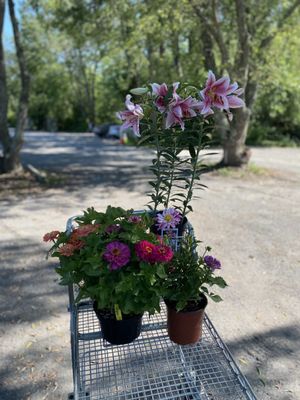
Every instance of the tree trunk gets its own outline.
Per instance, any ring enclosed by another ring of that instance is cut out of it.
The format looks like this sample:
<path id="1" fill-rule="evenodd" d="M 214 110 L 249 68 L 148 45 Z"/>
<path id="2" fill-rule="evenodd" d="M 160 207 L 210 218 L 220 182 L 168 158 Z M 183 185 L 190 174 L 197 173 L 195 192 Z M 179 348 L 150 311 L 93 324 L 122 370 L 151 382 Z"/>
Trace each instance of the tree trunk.
<path id="1" fill-rule="evenodd" d="M 9 135 L 7 119 L 8 99 L 6 76 L 5 61 L 3 43 L 2 41 L 3 27 L 5 8 L 5 0 L 0 0 L 0 139 L 2 146 L 3 152 L 3 156 L 0 157 L 0 173 L 9 172 L 11 169 L 11 150 L 10 152 L 11 144 L 11 140 Z"/>
<path id="2" fill-rule="evenodd" d="M 228 166 L 241 166 L 248 163 L 251 156 L 250 149 L 245 146 L 251 115 L 251 111 L 254 103 L 257 91 L 257 83 L 252 80 L 251 71 L 250 69 L 247 78 L 247 83 L 245 89 L 245 97 L 246 107 L 237 109 L 233 113 L 233 120 L 229 125 L 228 121 L 223 122 L 224 131 L 225 135 L 221 136 L 224 151 L 223 158 L 221 165 Z M 227 126 L 227 135 L 226 137 L 226 128 Z M 223 112 L 223 118 L 225 117 Z"/>
<path id="3" fill-rule="evenodd" d="M 180 60 L 180 56 L 179 37 L 179 33 L 175 32 L 173 32 L 172 37 L 172 46 L 173 60 L 173 64 L 178 78 L 181 78 L 183 74 L 182 68 Z"/>
<path id="4" fill-rule="evenodd" d="M 223 151 L 224 149 L 223 159 L 221 163 L 222 166 L 234 166 L 238 167 L 248 163 L 251 155 L 250 149 L 245 146 L 246 139 L 249 125 L 251 112 L 249 108 L 245 107 L 242 109 L 236 109 L 233 120 L 230 125 L 230 131 L 227 139 L 223 143 Z"/>
<path id="5" fill-rule="evenodd" d="M 0 53 L 0 128 L 1 130 L 0 137 L 3 147 L 3 156 L 0 163 L 0 172 L 5 173 L 15 170 L 22 169 L 19 155 L 23 142 L 23 134 L 27 118 L 28 103 L 29 95 L 29 75 L 27 71 L 23 48 L 21 43 L 17 19 L 16 19 L 13 0 L 8 0 L 9 10 L 11 20 L 13 28 L 17 57 L 20 69 L 21 85 L 21 91 L 20 93 L 16 127 L 13 138 L 10 138 L 8 130 L 7 119 L 7 112 L 8 98 L 6 82 L 6 75 L 4 59 L 4 51 L 2 41 L 3 19 L 5 4 L 5 0 L 0 0 L 0 30 L 1 34 Z"/>

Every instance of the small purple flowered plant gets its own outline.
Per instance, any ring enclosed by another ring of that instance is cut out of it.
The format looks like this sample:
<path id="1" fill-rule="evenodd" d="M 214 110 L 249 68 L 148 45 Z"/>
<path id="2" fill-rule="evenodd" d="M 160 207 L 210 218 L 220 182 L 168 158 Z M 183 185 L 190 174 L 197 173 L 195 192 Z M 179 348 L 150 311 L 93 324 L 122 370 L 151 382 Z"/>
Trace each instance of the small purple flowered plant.
<path id="1" fill-rule="evenodd" d="M 116 270 L 121 268 L 127 264 L 129 262 L 130 258 L 130 251 L 129 247 L 125 244 L 121 242 L 117 241 L 113 241 L 106 246 L 105 251 L 103 255 L 103 257 L 110 265 L 110 270 Z"/>
<path id="2" fill-rule="evenodd" d="M 111 224 L 113 225 L 109 225 L 106 229 L 106 233 L 110 234 L 119 232 L 121 228 L 120 225 L 116 224 Z"/>
<path id="3" fill-rule="evenodd" d="M 176 227 L 181 220 L 181 216 L 179 212 L 179 211 L 174 208 L 168 208 L 163 211 L 163 212 L 158 214 L 156 218 L 157 223 L 156 226 L 161 230 L 165 230 L 177 228 Z"/>
<path id="4" fill-rule="evenodd" d="M 204 261 L 205 263 L 211 270 L 213 272 L 217 269 L 221 269 L 221 262 L 217 259 L 212 256 L 208 255 L 207 254 L 204 258 Z"/>
<path id="5" fill-rule="evenodd" d="M 135 215 L 131 215 L 130 217 L 129 215 L 128 221 L 132 223 L 137 224 L 141 222 L 142 220 L 143 219 L 139 216 Z"/>

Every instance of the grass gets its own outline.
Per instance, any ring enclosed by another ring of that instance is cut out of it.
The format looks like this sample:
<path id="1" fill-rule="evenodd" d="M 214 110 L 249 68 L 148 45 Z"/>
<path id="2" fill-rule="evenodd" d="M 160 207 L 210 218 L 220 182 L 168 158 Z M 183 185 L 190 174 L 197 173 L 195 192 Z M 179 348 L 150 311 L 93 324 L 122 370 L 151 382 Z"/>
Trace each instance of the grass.
<path id="1" fill-rule="evenodd" d="M 267 169 L 259 166 L 253 163 L 249 163 L 249 164 L 245 166 L 240 168 L 232 167 L 225 167 L 217 169 L 213 171 L 213 175 L 238 179 L 250 177 L 266 177 L 271 175 L 270 170 Z"/>
<path id="2" fill-rule="evenodd" d="M 289 138 L 283 138 L 279 140 L 267 140 L 269 139 L 262 140 L 262 142 L 257 146 L 268 147 L 290 147 L 295 148 L 300 147 L 300 143 L 296 141 Z"/>

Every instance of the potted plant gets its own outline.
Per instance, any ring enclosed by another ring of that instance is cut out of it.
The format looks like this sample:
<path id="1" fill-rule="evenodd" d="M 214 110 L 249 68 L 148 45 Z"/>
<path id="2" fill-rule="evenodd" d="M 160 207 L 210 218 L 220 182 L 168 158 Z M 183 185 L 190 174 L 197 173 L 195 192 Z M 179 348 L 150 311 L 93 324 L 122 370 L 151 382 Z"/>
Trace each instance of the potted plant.
<path id="1" fill-rule="evenodd" d="M 196 245 L 195 240 L 192 236 L 188 235 L 183 238 L 180 246 L 178 250 L 174 255 L 172 262 L 166 268 L 166 277 L 164 281 L 162 291 L 163 297 L 167 306 L 167 314 L 168 318 L 167 323 L 169 336 L 172 341 L 181 345 L 196 343 L 201 338 L 202 332 L 202 323 L 204 315 L 204 311 L 207 304 L 207 296 L 214 301 L 218 302 L 222 300 L 220 296 L 211 291 L 211 287 L 215 285 L 223 288 L 227 286 L 225 280 L 221 277 L 215 275 L 215 271 L 221 269 L 221 263 L 215 258 L 207 254 L 211 250 L 207 246 L 204 253 L 201 257 L 196 255 Z"/>
<path id="2" fill-rule="evenodd" d="M 77 284 L 79 291 L 76 301 L 86 298 L 92 298 L 94 309 L 99 319 L 104 339 L 113 344 L 121 344 L 130 343 L 140 335 L 142 317 L 144 312 L 152 314 L 160 310 L 161 289 L 162 279 L 165 275 L 164 265 L 173 259 L 173 250 L 148 230 L 153 221 L 147 213 L 136 215 L 121 208 L 115 208 L 109 206 L 105 212 L 98 212 L 93 208 L 87 209 L 82 216 L 76 219 L 78 226 L 71 233 L 54 231 L 44 236 L 44 240 L 55 242 L 49 252 L 54 257 L 58 257 L 60 262 L 56 270 L 61 277 L 60 283 L 64 285 Z"/>

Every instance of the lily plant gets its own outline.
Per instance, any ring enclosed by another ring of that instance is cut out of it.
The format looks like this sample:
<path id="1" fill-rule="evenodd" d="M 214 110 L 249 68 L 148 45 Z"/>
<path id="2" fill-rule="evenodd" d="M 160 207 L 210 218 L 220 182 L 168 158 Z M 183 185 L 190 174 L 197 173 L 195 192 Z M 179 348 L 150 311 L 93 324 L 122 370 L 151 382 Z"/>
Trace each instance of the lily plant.
<path id="1" fill-rule="evenodd" d="M 149 183 L 153 190 L 149 193 L 150 199 L 148 207 L 156 213 L 161 204 L 166 210 L 174 206 L 180 213 L 183 219 L 192 209 L 191 202 L 193 198 L 195 188 L 201 188 L 205 187 L 200 182 L 200 176 L 205 167 L 199 161 L 201 150 L 207 148 L 211 140 L 211 133 L 214 128 L 213 122 L 210 117 L 214 112 L 214 108 L 225 112 L 230 121 L 233 117 L 230 109 L 245 106 L 244 101 L 239 97 L 243 92 L 236 82 L 231 83 L 228 76 L 217 79 L 212 71 L 209 71 L 205 87 L 201 89 L 194 86 L 177 82 L 169 85 L 153 83 L 141 88 L 132 89 L 131 94 L 142 97 L 139 105 L 132 101 L 132 95 L 127 94 L 125 104 L 127 109 L 116 114 L 123 122 L 122 129 L 131 128 L 136 136 L 140 137 L 140 143 L 154 145 L 157 154 L 152 161 L 151 169 L 155 177 Z"/>

